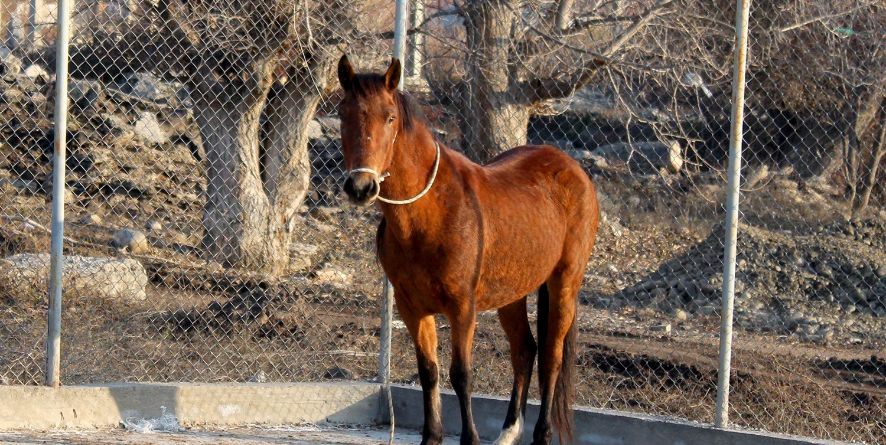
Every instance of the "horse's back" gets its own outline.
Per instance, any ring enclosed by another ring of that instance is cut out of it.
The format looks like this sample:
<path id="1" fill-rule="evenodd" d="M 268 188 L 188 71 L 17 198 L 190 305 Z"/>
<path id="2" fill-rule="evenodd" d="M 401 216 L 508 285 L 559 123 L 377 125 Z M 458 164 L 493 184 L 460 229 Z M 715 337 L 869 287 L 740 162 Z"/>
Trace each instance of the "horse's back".
<path id="1" fill-rule="evenodd" d="M 579 163 L 558 148 L 548 145 L 523 145 L 504 152 L 494 158 L 483 168 L 492 185 L 507 185 L 544 186 L 563 207 L 568 214 L 576 211 L 591 212 L 579 216 L 588 217 L 593 213 L 598 213 L 595 186 Z M 520 187 L 514 187 L 504 191 L 509 193 L 518 192 Z"/>

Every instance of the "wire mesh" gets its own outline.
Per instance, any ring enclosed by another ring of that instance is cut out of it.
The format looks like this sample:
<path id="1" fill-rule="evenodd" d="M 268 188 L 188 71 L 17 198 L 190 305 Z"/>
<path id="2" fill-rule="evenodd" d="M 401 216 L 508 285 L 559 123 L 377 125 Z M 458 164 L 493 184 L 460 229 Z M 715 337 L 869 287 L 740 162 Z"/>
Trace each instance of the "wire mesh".
<path id="1" fill-rule="evenodd" d="M 292 381 L 372 379 L 377 371 L 378 337 L 377 300 L 379 271 L 370 253 L 374 213 L 339 206 L 340 163 L 333 71 L 342 44 L 350 44 L 371 60 L 387 48 L 380 39 L 361 37 L 385 31 L 362 13 L 369 3 L 334 2 L 182 2 L 88 1 L 75 3 L 71 44 L 68 147 L 62 374 L 64 384 L 122 381 Z M 9 383 L 40 382 L 48 259 L 49 193 L 52 162 L 53 17 L 27 33 L 30 3 L 3 3 L 5 26 L 10 29 L 3 56 L 3 196 L 4 296 L 5 329 L 2 374 Z M 37 7 L 52 9 L 48 2 L 36 2 Z"/>
<path id="2" fill-rule="evenodd" d="M 578 382 L 579 404 L 713 422 L 716 391 L 727 163 L 731 100 L 735 2 L 514 2 L 425 3 L 424 16 L 413 19 L 414 37 L 407 59 L 407 89 L 420 98 L 443 141 L 484 162 L 506 149 L 525 142 L 553 144 L 575 156 L 595 179 L 602 206 L 602 225 L 580 297 Z M 736 302 L 731 417 L 735 425 L 785 433 L 876 443 L 886 440 L 883 349 L 886 332 L 881 304 L 886 299 L 882 171 L 884 118 L 883 33 L 886 11 L 878 2 L 754 2 L 751 23 Z M 510 395 L 508 344 L 493 314 L 481 314 L 475 342 L 475 390 Z M 417 383 L 409 337 L 403 328 L 396 333 L 394 379 Z M 440 319 L 443 363 L 449 359 L 447 321 Z"/>
<path id="3" fill-rule="evenodd" d="M 118 381 L 290 381 L 375 378 L 379 344 L 378 300 L 381 274 L 374 257 L 375 211 L 349 207 L 338 197 L 342 174 L 334 65 L 344 49 L 360 70 L 383 70 L 390 54 L 393 5 L 379 1 L 181 1 L 89 0 L 74 5 L 70 65 L 65 289 L 61 380 L 66 384 Z M 709 423 L 713 421 L 722 276 L 724 177 L 728 144 L 734 6 L 733 2 L 672 1 L 552 2 L 535 1 L 427 2 L 418 14 L 412 1 L 405 88 L 421 102 L 441 141 L 481 162 L 525 142 L 554 144 L 579 160 L 596 182 L 603 213 L 597 244 L 579 298 L 578 404 L 673 416 Z M 738 254 L 731 419 L 738 426 L 851 441 L 886 442 L 886 357 L 886 191 L 883 187 L 886 117 L 883 34 L 886 12 L 878 1 L 754 2 L 751 17 L 745 144 Z M 39 383 L 42 375 L 53 132 L 54 2 L 3 1 L 0 16 L 0 198 L 0 384 Z M 507 395 L 511 387 L 507 342 L 493 314 L 480 314 L 475 345 L 474 391 Z M 395 323 L 392 379 L 418 384 L 412 344 L 403 325 Z M 447 323 L 439 319 L 442 364 L 449 360 Z"/>

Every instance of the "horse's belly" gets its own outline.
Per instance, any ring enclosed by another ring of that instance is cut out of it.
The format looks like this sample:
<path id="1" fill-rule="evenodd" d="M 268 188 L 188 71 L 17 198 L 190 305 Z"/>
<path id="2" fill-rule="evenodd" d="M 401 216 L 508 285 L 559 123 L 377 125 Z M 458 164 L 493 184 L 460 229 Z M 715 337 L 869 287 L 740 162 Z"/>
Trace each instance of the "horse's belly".
<path id="1" fill-rule="evenodd" d="M 484 268 L 477 291 L 477 303 L 480 310 L 494 309 L 508 304 L 521 298 L 534 291 L 547 280 L 559 261 L 562 253 L 565 230 L 555 226 L 541 227 L 530 233 L 507 234 L 501 238 L 501 242 L 495 243 L 494 248 L 484 263 Z"/>

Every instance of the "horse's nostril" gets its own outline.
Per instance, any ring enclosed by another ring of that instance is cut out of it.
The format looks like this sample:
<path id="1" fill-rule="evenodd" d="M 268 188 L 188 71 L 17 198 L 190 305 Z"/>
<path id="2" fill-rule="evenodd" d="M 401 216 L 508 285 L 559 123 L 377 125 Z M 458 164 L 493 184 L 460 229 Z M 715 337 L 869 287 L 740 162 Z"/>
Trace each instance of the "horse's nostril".
<path id="1" fill-rule="evenodd" d="M 354 181 L 352 177 L 348 177 L 345 181 L 343 187 L 343 191 L 350 196 L 353 196 L 356 191 L 354 185 Z"/>

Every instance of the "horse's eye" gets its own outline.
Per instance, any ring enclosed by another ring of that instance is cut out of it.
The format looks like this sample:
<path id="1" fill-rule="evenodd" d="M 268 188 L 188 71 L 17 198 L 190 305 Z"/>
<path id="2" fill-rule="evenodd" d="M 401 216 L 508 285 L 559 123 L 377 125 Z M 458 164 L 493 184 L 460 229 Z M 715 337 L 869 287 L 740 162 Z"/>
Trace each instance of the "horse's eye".
<path id="1" fill-rule="evenodd" d="M 388 124 L 392 124 L 394 122 L 395 118 L 396 117 L 392 115 L 387 118 L 387 122 Z"/>

